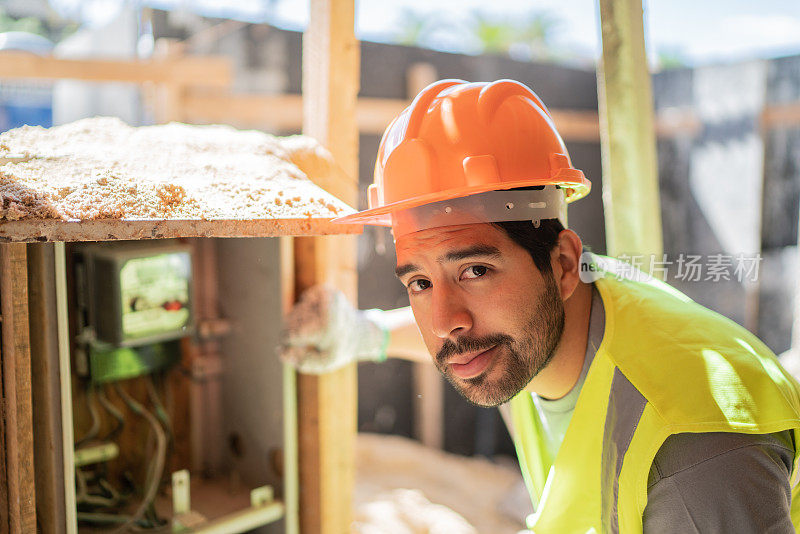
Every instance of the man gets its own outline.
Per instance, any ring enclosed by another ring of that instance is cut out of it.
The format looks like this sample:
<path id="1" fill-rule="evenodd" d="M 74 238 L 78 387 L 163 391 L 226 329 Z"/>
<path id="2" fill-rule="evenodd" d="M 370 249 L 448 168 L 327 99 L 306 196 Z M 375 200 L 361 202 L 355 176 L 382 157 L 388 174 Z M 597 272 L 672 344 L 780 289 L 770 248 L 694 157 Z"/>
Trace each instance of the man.
<path id="1" fill-rule="evenodd" d="M 416 353 L 417 328 L 435 365 L 463 396 L 479 406 L 510 405 L 512 431 L 522 470 L 536 510 L 527 523 L 536 532 L 791 532 L 800 524 L 800 499 L 797 495 L 800 389 L 765 345 L 737 324 L 698 305 L 664 283 L 644 277 L 612 259 L 583 253 L 581 239 L 566 226 L 566 203 L 588 194 L 590 183 L 573 167 L 544 105 L 528 87 L 508 79 L 486 84 L 446 80 L 429 85 L 389 127 L 381 142 L 367 210 L 342 218 L 341 222 L 391 225 L 395 241 L 398 279 L 407 287 L 416 328 L 407 311 L 353 311 L 341 296 L 317 288 L 289 319 L 283 357 L 304 371 L 321 372 L 355 359 L 380 359 L 389 354 Z"/>

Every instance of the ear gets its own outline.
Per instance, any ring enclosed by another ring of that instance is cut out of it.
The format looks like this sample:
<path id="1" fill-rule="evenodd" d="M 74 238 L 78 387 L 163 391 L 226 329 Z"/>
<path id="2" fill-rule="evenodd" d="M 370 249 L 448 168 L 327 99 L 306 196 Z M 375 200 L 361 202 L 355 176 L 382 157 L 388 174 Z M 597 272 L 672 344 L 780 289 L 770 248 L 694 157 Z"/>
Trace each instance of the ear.
<path id="1" fill-rule="evenodd" d="M 557 243 L 551 254 L 551 264 L 556 283 L 560 290 L 561 296 L 563 300 L 567 300 L 574 292 L 580 281 L 580 260 L 583 248 L 580 237 L 573 231 L 568 229 L 564 229 L 559 233 Z"/>

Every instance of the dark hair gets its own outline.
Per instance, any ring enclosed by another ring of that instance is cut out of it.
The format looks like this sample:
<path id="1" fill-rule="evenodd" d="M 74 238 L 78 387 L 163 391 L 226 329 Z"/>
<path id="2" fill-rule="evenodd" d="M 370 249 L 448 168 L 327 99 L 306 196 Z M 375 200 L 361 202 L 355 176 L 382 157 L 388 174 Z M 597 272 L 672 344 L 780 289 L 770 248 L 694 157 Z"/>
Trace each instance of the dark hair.
<path id="1" fill-rule="evenodd" d="M 558 219 L 540 220 L 540 224 L 537 229 L 530 220 L 501 222 L 493 223 L 504 231 L 517 244 L 523 248 L 529 253 L 538 269 L 543 273 L 548 273 L 552 271 L 550 261 L 550 253 L 556 245 L 559 233 L 565 229 Z"/>

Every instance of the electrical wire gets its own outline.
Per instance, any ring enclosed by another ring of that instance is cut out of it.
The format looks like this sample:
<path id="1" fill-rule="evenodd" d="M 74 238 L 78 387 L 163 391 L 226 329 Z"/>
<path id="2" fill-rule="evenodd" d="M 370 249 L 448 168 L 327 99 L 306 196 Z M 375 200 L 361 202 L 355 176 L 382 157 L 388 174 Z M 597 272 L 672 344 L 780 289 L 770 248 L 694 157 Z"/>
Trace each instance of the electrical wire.
<path id="1" fill-rule="evenodd" d="M 143 406 L 135 400 L 118 384 L 114 384 L 115 391 L 132 411 L 146 419 L 151 426 L 156 436 L 156 451 L 154 459 L 150 462 L 145 482 L 145 487 L 143 501 L 133 515 L 122 525 L 111 532 L 115 534 L 127 531 L 131 525 L 143 517 L 148 508 L 155 499 L 165 464 L 167 443 L 166 434 L 155 417 Z"/>
<path id="2" fill-rule="evenodd" d="M 167 436 L 167 458 L 171 457 L 174 446 L 174 438 L 172 430 L 170 418 L 159 397 L 154 379 L 152 375 L 147 375 L 145 382 L 149 398 L 155 409 L 155 413 L 159 420 L 162 424 Z M 168 481 L 162 475 L 162 479 L 159 483 L 159 487 Z"/>
<path id="3" fill-rule="evenodd" d="M 167 435 L 170 445 L 173 441 L 173 436 L 171 422 L 169 416 L 158 395 L 156 385 L 152 375 L 148 375 L 146 378 L 146 385 L 149 399 L 155 408 L 156 408 L 155 413 L 159 420 L 162 424 Z"/>
<path id="4" fill-rule="evenodd" d="M 87 405 L 90 415 L 92 421 L 92 425 L 87 433 L 82 438 L 75 442 L 74 447 L 77 448 L 97 437 L 100 427 L 100 418 L 96 403 L 96 395 L 94 385 L 90 384 L 86 391 L 86 399 Z"/>
<path id="5" fill-rule="evenodd" d="M 130 518 L 129 516 L 116 514 L 89 512 L 77 512 L 77 519 L 80 521 L 102 523 L 126 523 Z"/>
<path id="6" fill-rule="evenodd" d="M 107 396 L 105 385 L 98 387 L 98 399 L 101 405 L 117 422 L 116 426 L 103 439 L 103 441 L 110 441 L 117 437 L 122 431 L 125 425 L 125 422 L 123 413 L 113 405 Z"/>
<path id="7" fill-rule="evenodd" d="M 112 496 L 110 498 L 114 499 L 118 503 L 124 502 L 128 498 L 119 492 L 104 478 L 98 478 L 98 485 L 107 493 Z"/>
<path id="8" fill-rule="evenodd" d="M 88 486 L 86 480 L 86 475 L 81 468 L 76 468 L 76 481 L 77 485 L 76 498 L 76 504 L 85 504 L 93 506 L 108 507 L 116 506 L 120 502 L 115 498 L 109 498 L 98 495 L 92 495 L 88 493 Z"/>

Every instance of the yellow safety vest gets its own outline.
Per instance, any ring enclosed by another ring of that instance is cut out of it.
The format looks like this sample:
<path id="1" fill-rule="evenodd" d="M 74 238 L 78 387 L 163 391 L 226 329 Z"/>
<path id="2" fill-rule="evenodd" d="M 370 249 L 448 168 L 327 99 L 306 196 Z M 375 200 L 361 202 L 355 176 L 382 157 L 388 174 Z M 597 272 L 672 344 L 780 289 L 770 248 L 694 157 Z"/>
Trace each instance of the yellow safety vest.
<path id="1" fill-rule="evenodd" d="M 734 432 L 762 434 L 794 429 L 795 443 L 800 443 L 800 385 L 781 367 L 773 353 L 756 337 L 736 323 L 697 304 L 671 286 L 657 280 L 635 281 L 620 278 L 611 272 L 601 271 L 595 283 L 605 308 L 605 336 L 591 364 L 564 439 L 555 459 L 550 457 L 531 393 L 523 390 L 510 403 L 517 452 L 523 476 L 537 511 L 527 518 L 528 527 L 538 533 L 643 532 L 642 516 L 647 502 L 647 481 L 653 459 L 666 438 L 672 434 L 690 432 Z M 796 529 L 800 524 L 798 450 L 791 479 L 792 491 L 791 515 Z"/>

